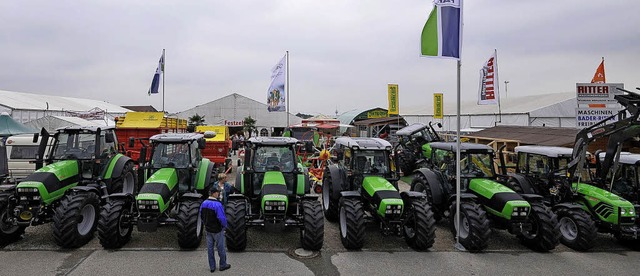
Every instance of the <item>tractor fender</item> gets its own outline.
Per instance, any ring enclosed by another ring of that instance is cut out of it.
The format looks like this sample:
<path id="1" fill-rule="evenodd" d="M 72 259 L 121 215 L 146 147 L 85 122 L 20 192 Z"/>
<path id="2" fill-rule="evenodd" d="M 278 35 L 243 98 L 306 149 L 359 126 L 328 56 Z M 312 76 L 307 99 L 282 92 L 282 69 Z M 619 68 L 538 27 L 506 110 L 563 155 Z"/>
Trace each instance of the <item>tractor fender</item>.
<path id="1" fill-rule="evenodd" d="M 198 200 L 202 198 L 202 195 L 198 193 L 186 193 L 181 196 L 181 201 L 185 201 L 185 199 L 194 200 Z"/>
<path id="2" fill-rule="evenodd" d="M 121 176 L 126 163 L 132 160 L 130 157 L 119 154 L 118 153 L 110 162 L 110 163 L 115 162 L 113 169 L 110 175 L 105 174 L 104 178 L 107 179 L 112 179 L 117 178 Z"/>
<path id="3" fill-rule="evenodd" d="M 356 191 L 342 191 L 341 193 L 340 191 L 340 196 L 346 198 L 350 198 L 361 197 L 360 193 Z"/>
<path id="4" fill-rule="evenodd" d="M 306 194 L 302 196 L 301 200 L 311 200 L 313 201 L 318 200 L 319 196 L 320 195 L 314 194 Z"/>
<path id="5" fill-rule="evenodd" d="M 424 193 L 411 191 L 404 191 L 400 193 L 401 198 L 405 204 L 408 203 L 412 202 L 413 200 L 420 199 L 425 199 L 426 197 L 426 195 Z"/>
<path id="6" fill-rule="evenodd" d="M 544 197 L 540 195 L 536 194 L 519 194 L 528 202 L 540 202 L 544 200 Z"/>
<path id="7" fill-rule="evenodd" d="M 229 194 L 228 197 L 228 201 L 239 200 L 246 200 L 246 196 L 245 196 L 242 194 Z"/>
<path id="8" fill-rule="evenodd" d="M 463 201 L 475 201 L 477 200 L 477 196 L 473 194 L 469 193 L 461 193 L 460 196 L 461 203 Z M 450 204 L 456 201 L 456 195 L 454 194 L 450 196 L 448 201 L 449 201 Z"/>
<path id="9" fill-rule="evenodd" d="M 71 188 L 66 192 L 69 193 L 81 193 L 92 192 L 98 194 L 96 195 L 100 195 L 102 194 L 97 184 L 88 184 L 90 185 L 82 186 L 76 186 Z"/>
<path id="10" fill-rule="evenodd" d="M 519 174 L 508 174 L 508 176 L 514 179 L 519 183 L 521 188 L 522 188 L 522 193 L 527 194 L 535 194 L 535 190 L 533 188 L 531 183 L 527 178 L 526 176 Z"/>
<path id="11" fill-rule="evenodd" d="M 579 208 L 577 209 L 582 209 L 582 205 L 572 202 L 562 202 L 564 203 L 559 203 L 553 206 L 552 209 L 555 212 L 560 208 L 562 207 L 572 209 Z"/>
<path id="12" fill-rule="evenodd" d="M 342 174 L 340 168 L 336 165 L 332 165 L 328 167 L 330 175 L 332 180 L 332 184 L 333 198 L 339 198 L 340 196 L 341 191 L 346 190 L 348 190 L 348 187 L 345 187 L 345 182 L 347 181 L 343 181 Z"/>
<path id="13" fill-rule="evenodd" d="M 244 171 L 240 168 L 239 167 L 236 174 L 235 183 L 235 189 L 241 193 L 244 193 L 245 189 L 243 188 L 246 188 L 242 185 L 243 183 L 243 176 L 242 171 Z"/>
<path id="14" fill-rule="evenodd" d="M 426 178 L 431 191 L 432 199 L 434 205 L 439 205 L 443 204 L 446 200 L 447 195 L 443 188 L 443 184 L 440 178 L 435 172 L 429 169 L 425 168 L 420 168 L 422 169 L 418 169 L 413 173 L 418 173 L 423 175 Z M 415 187 L 411 187 L 412 190 Z"/>
<path id="15" fill-rule="evenodd" d="M 108 197 L 109 200 L 118 200 L 123 201 L 126 203 L 136 202 L 135 201 L 135 197 L 133 194 L 129 193 L 113 193 L 115 194 L 110 194 Z"/>

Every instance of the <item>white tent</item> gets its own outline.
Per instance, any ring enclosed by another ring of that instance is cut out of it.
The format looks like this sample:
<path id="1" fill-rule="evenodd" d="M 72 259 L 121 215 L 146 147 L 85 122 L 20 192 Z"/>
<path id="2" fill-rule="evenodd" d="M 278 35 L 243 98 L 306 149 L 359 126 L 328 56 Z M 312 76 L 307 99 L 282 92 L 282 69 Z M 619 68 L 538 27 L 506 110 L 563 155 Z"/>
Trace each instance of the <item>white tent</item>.
<path id="1" fill-rule="evenodd" d="M 115 122 L 112 120 L 88 120 L 76 117 L 52 116 L 46 116 L 41 118 L 27 122 L 25 125 L 30 126 L 37 129 L 45 128 L 47 131 L 52 132 L 59 128 L 63 127 L 72 126 L 114 126 Z"/>

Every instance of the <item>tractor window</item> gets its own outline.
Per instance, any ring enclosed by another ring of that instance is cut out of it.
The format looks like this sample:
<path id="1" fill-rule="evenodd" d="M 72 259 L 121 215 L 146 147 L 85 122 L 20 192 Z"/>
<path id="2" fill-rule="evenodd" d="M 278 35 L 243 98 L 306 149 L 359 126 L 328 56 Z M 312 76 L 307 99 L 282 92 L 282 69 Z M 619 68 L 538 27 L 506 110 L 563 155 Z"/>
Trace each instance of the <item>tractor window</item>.
<path id="1" fill-rule="evenodd" d="M 525 174 L 529 173 L 528 172 L 528 168 L 526 160 L 527 156 L 527 154 L 519 153 L 518 155 L 517 172 Z"/>
<path id="2" fill-rule="evenodd" d="M 483 153 L 481 154 L 464 154 L 460 162 L 461 170 L 461 174 L 472 174 L 476 177 L 494 177 L 493 168 L 493 159 L 492 155 Z"/>
<path id="3" fill-rule="evenodd" d="M 631 194 L 635 190 L 637 177 L 636 172 L 634 166 L 626 165 L 621 164 L 616 173 L 612 184 L 611 191 L 618 195 L 623 195 L 625 196 Z M 610 172 L 609 176 L 612 174 Z"/>
<path id="4" fill-rule="evenodd" d="M 54 159 L 92 159 L 95 152 L 95 134 L 91 133 L 59 133 L 57 136 L 57 140 L 53 156 Z"/>
<path id="5" fill-rule="evenodd" d="M 190 149 L 191 163 L 192 164 L 195 166 L 199 165 L 199 160 L 201 160 L 200 152 L 198 149 L 198 145 L 197 141 L 193 141 L 190 145 Z"/>
<path id="6" fill-rule="evenodd" d="M 385 175 L 390 173 L 389 158 L 385 151 L 377 150 L 363 150 L 357 152 L 355 157 L 354 170 L 359 173 L 366 174 Z"/>
<path id="7" fill-rule="evenodd" d="M 277 171 L 288 172 L 292 172 L 295 167 L 295 162 L 293 153 L 293 149 L 289 147 L 266 146 L 262 146 L 255 150 L 253 161 L 253 166 L 256 172 Z"/>
<path id="8" fill-rule="evenodd" d="M 536 154 L 530 154 L 528 159 L 527 168 L 529 174 L 539 176 L 543 176 L 549 173 L 549 159 L 548 157 Z M 566 163 L 565 166 L 566 168 Z"/>
<path id="9" fill-rule="evenodd" d="M 170 144 L 166 143 L 159 143 L 155 145 L 152 158 L 153 167 L 156 168 L 174 167 L 175 168 L 187 168 L 189 164 L 189 145 L 185 143 L 174 143 Z"/>

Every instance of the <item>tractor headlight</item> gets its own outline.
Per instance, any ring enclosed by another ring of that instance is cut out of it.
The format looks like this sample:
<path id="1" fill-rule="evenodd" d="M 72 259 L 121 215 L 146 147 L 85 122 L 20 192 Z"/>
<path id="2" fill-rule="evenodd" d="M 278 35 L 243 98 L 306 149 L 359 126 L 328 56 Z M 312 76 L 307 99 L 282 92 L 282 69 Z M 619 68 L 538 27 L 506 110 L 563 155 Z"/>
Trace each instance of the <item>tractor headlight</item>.
<path id="1" fill-rule="evenodd" d="M 41 196 L 37 195 L 39 196 L 35 196 L 34 195 L 33 200 L 40 200 L 41 198 Z"/>
<path id="2" fill-rule="evenodd" d="M 27 196 L 20 196 L 20 200 L 25 201 L 27 200 Z"/>
<path id="3" fill-rule="evenodd" d="M 402 206 L 400 205 L 387 205 L 386 207 L 385 214 L 401 214 L 402 208 Z"/>
<path id="4" fill-rule="evenodd" d="M 623 208 L 621 208 L 621 215 L 625 215 L 626 214 L 626 210 Z"/>
<path id="5" fill-rule="evenodd" d="M 272 206 L 268 205 L 265 205 L 265 210 L 267 211 L 271 211 L 272 210 Z"/>

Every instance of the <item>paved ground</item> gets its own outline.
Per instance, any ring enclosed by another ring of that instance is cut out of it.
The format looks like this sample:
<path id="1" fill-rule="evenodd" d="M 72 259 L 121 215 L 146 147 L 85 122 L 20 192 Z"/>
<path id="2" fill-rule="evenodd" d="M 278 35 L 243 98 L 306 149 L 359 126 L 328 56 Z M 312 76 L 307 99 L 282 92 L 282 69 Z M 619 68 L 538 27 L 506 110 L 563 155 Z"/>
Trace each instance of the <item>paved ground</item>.
<path id="1" fill-rule="evenodd" d="M 308 275 L 421 274 L 479 274 L 538 275 L 545 273 L 568 275 L 601 275 L 615 273 L 629 274 L 636 270 L 635 263 L 640 253 L 629 251 L 609 235 L 601 235 L 592 251 L 588 253 L 576 252 L 562 245 L 548 254 L 534 253 L 520 244 L 516 238 L 505 231 L 496 230 L 492 235 L 488 250 L 482 254 L 472 254 L 454 250 L 453 237 L 445 221 L 439 222 L 434 247 L 428 252 L 416 252 L 410 249 L 401 237 L 381 235 L 376 226 L 371 225 L 367 230 L 364 247 L 361 251 L 349 252 L 342 247 L 336 224 L 325 221 L 325 237 L 323 249 L 311 258 L 302 258 L 292 252 L 300 246 L 298 229 L 290 229 L 276 234 L 253 228 L 248 231 L 248 244 L 246 252 L 229 254 L 229 261 L 233 266 L 228 274 L 259 275 L 281 274 L 290 275 Z M 5 275 L 112 275 L 160 274 L 167 275 L 208 273 L 204 243 L 196 251 L 180 251 L 177 245 L 176 228 L 172 226 L 161 227 L 156 233 L 141 233 L 134 230 L 131 241 L 122 249 L 113 251 L 103 250 L 96 238 L 80 249 L 67 251 L 59 249 L 52 240 L 50 224 L 28 228 L 24 239 L 0 248 L 0 274 Z M 400 185 L 401 191 L 409 188 L 403 181 Z M 232 182 L 235 174 L 229 174 Z"/>

